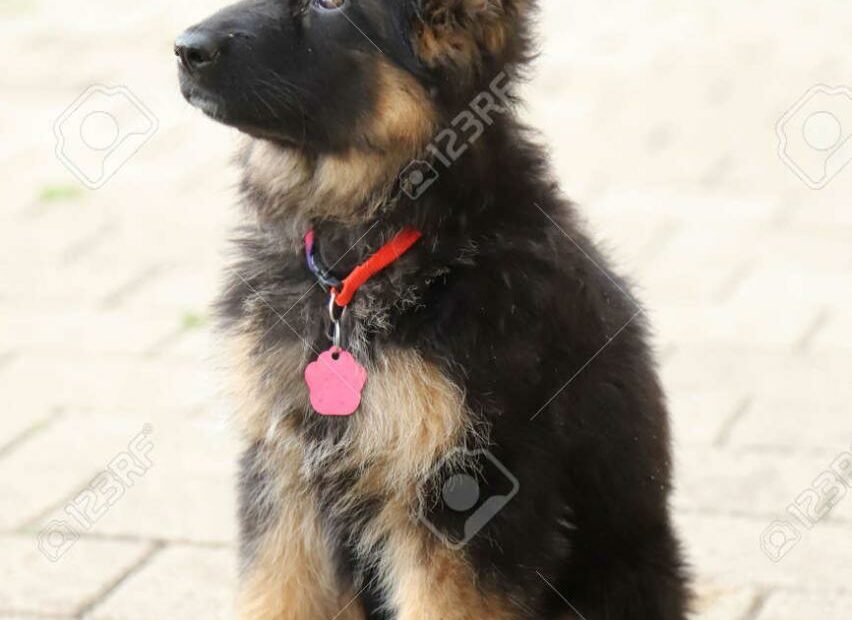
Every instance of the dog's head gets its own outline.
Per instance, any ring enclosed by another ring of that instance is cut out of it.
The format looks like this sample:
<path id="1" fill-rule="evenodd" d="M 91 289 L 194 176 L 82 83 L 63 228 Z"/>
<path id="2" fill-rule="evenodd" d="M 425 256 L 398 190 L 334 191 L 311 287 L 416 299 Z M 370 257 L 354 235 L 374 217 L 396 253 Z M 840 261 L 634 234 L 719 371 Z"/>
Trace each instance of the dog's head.
<path id="1" fill-rule="evenodd" d="M 533 0 L 246 0 L 225 9 L 181 34 L 174 48 L 179 60 L 181 89 L 188 101 L 216 120 L 254 136 L 320 156 L 354 149 L 413 152 L 424 145 L 449 114 L 454 114 L 499 72 L 525 60 L 525 22 Z"/>

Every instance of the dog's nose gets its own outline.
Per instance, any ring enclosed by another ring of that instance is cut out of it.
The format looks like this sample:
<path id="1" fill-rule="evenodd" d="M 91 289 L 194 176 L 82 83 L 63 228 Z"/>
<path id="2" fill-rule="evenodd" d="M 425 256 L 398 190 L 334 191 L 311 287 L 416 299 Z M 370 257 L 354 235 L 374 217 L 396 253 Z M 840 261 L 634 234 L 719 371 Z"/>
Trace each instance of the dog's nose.
<path id="1" fill-rule="evenodd" d="M 221 54 L 224 39 L 206 31 L 190 29 L 181 34 L 175 42 L 174 49 L 176 55 L 185 69 L 191 73 L 198 73 L 213 66 Z"/>

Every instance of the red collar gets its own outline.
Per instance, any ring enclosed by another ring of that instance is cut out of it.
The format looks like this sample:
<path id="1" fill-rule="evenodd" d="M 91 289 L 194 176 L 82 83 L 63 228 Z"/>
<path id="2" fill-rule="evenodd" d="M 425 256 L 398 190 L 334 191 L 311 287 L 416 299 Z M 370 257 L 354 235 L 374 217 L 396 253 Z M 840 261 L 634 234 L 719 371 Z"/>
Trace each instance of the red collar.
<path id="1" fill-rule="evenodd" d="M 422 236 L 421 232 L 412 228 L 404 228 L 367 259 L 356 267 L 341 281 L 340 286 L 331 286 L 331 292 L 335 305 L 342 308 L 348 306 L 359 288 L 375 275 L 403 256 Z M 328 272 L 318 266 L 314 252 L 314 230 L 309 230 L 306 234 L 304 240 L 308 267 L 321 283 L 328 281 Z"/>

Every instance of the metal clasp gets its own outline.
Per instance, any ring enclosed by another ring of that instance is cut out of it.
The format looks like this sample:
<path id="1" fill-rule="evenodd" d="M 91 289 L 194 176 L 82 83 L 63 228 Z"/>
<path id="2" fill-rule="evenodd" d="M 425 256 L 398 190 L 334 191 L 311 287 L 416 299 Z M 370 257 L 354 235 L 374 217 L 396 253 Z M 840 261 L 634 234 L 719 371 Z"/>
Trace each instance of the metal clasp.
<path id="1" fill-rule="evenodd" d="M 332 328 L 331 336 L 330 337 L 335 348 L 340 349 L 342 344 L 344 333 L 342 322 L 346 312 L 346 306 L 337 306 L 336 301 L 337 293 L 336 289 L 332 289 L 329 298 L 328 310 Z"/>

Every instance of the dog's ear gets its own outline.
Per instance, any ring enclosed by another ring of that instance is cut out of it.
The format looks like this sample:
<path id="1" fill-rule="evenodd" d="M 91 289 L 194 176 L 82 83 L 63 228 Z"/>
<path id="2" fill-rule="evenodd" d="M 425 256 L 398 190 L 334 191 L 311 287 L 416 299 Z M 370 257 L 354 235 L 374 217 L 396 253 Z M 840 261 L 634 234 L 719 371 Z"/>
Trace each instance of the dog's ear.
<path id="1" fill-rule="evenodd" d="M 525 39 L 525 23 L 528 15 L 533 9 L 534 0 L 419 0 L 419 23 L 415 28 L 415 46 L 422 60 L 429 66 L 453 66 L 457 68 L 471 68 L 478 65 L 486 58 L 497 64 L 504 65 L 520 62 L 524 59 Z"/>

